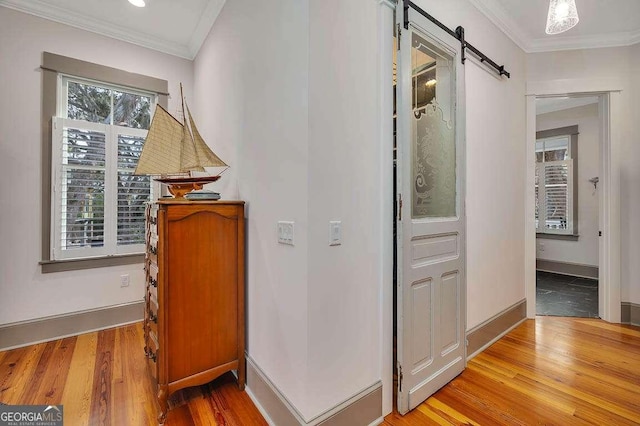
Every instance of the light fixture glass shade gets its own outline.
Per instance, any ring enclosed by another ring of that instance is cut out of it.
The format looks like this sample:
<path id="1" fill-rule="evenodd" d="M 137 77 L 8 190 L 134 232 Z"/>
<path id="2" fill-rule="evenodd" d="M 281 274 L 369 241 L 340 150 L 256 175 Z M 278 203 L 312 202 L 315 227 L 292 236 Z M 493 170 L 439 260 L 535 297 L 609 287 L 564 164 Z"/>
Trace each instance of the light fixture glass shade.
<path id="1" fill-rule="evenodd" d="M 575 26 L 579 21 L 575 0 L 550 0 L 547 20 L 545 32 L 548 34 L 557 34 L 568 30 Z"/>
<path id="2" fill-rule="evenodd" d="M 143 0 L 128 0 L 130 3 L 137 7 L 145 7 L 145 1 Z"/>

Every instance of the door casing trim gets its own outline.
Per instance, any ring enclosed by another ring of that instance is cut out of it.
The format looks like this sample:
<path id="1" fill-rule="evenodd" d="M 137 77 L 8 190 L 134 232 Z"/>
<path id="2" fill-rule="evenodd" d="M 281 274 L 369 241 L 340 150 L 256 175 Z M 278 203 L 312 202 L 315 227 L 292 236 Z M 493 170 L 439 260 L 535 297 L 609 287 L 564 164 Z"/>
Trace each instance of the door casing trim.
<path id="1" fill-rule="evenodd" d="M 620 94 L 623 86 L 619 80 L 587 79 L 566 79 L 562 80 L 535 81 L 527 82 L 526 97 L 526 148 L 525 210 L 526 214 L 525 227 L 525 291 L 527 302 L 527 318 L 536 318 L 536 243 L 534 210 L 535 206 L 534 180 L 535 176 L 535 148 L 536 116 L 535 101 L 536 97 L 548 97 L 594 95 L 599 96 L 599 112 L 601 137 L 600 148 L 601 194 L 599 202 L 599 222 L 603 235 L 600 239 L 599 248 L 599 313 L 601 318 L 611 323 L 621 323 L 620 268 L 620 165 L 619 154 L 621 143 L 621 133 L 619 119 L 622 106 Z"/>

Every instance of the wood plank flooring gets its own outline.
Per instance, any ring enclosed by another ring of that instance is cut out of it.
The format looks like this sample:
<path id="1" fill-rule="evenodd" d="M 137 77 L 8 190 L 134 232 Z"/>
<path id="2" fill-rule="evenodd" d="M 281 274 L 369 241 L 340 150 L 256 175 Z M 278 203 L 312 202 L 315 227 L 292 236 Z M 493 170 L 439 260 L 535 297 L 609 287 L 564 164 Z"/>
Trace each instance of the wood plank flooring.
<path id="1" fill-rule="evenodd" d="M 483 425 L 640 425 L 640 327 L 609 324 L 601 320 L 583 318 L 537 317 L 536 321 L 528 320 L 483 352 L 468 362 L 467 369 L 455 379 L 414 410 L 403 417 L 394 412 L 385 418 L 385 426 L 448 424 Z"/>
<path id="2" fill-rule="evenodd" d="M 462 374 L 406 416 L 393 413 L 385 418 L 384 425 L 512 425 L 640 425 L 640 328 L 610 324 L 596 319 L 539 317 L 524 323 L 470 362 Z M 143 338 L 141 323 L 129 326 L 77 336 L 0 353 L 0 402 L 11 404 L 64 404 L 65 425 L 156 425 L 157 406 L 142 350 Z M 239 391 L 232 375 L 228 373 L 210 384 L 178 391 L 171 399 L 167 425 L 214 425 L 245 426 L 266 424 L 246 393 Z"/>
<path id="3" fill-rule="evenodd" d="M 91 333 L 26 347 L 0 353 L 0 402 L 6 404 L 64 404 L 64 426 L 85 425 L 105 425 L 132 426 L 157 424 L 157 406 L 154 389 L 147 370 L 143 339 L 142 322 L 133 325 Z M 262 425 L 267 424 L 246 393 L 239 391 L 234 377 L 230 372 L 208 384 L 178 391 L 169 399 L 170 409 L 165 425 L 210 425 L 229 426 Z"/>

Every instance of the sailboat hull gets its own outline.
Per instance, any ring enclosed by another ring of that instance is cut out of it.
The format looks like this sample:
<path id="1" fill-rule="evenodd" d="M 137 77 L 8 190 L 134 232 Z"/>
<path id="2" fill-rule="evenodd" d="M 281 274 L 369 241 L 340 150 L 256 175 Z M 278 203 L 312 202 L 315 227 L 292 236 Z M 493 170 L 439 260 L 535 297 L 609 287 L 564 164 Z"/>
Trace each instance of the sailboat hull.
<path id="1" fill-rule="evenodd" d="M 220 174 L 216 176 L 186 177 L 165 177 L 153 178 L 157 181 L 166 184 L 170 193 L 177 199 L 184 198 L 184 195 L 194 190 L 201 190 L 204 184 L 215 182 L 220 178 Z"/>

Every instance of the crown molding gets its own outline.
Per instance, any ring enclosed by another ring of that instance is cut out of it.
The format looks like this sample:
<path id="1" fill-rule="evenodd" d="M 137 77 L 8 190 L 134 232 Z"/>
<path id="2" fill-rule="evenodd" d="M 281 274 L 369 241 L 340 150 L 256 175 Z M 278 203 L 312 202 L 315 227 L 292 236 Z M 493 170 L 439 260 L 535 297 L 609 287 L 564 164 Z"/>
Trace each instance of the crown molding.
<path id="1" fill-rule="evenodd" d="M 511 18 L 497 0 L 468 0 L 472 4 L 526 53 L 533 53 L 568 50 L 627 46 L 640 43 L 640 29 L 632 32 L 622 32 L 607 34 L 600 34 L 588 36 L 564 36 L 533 39 L 520 29 L 516 21 Z"/>
<path id="2" fill-rule="evenodd" d="M 529 37 L 522 31 L 520 29 L 516 22 L 505 12 L 503 7 L 495 0 L 468 0 L 483 14 L 518 46 L 526 52 L 529 52 L 530 46 Z"/>
<path id="3" fill-rule="evenodd" d="M 55 6 L 47 2 L 40 0 L 0 0 L 0 5 L 9 8 L 67 25 L 130 43 L 161 52 L 191 60 L 193 59 L 189 46 L 184 45 L 166 40 L 143 33 L 139 32 L 113 24 L 107 24 L 98 20 Z"/>
<path id="4" fill-rule="evenodd" d="M 210 0 L 207 5 L 189 41 L 188 48 L 190 59 L 194 59 L 202 46 L 222 9 L 226 2 L 226 0 Z"/>
<path id="5" fill-rule="evenodd" d="M 586 36 L 567 36 L 555 38 L 540 38 L 532 40 L 530 49 L 528 53 L 535 53 L 557 51 L 585 49 L 619 47 L 629 46 L 640 42 L 640 30 L 632 32 L 624 32 Z"/>

